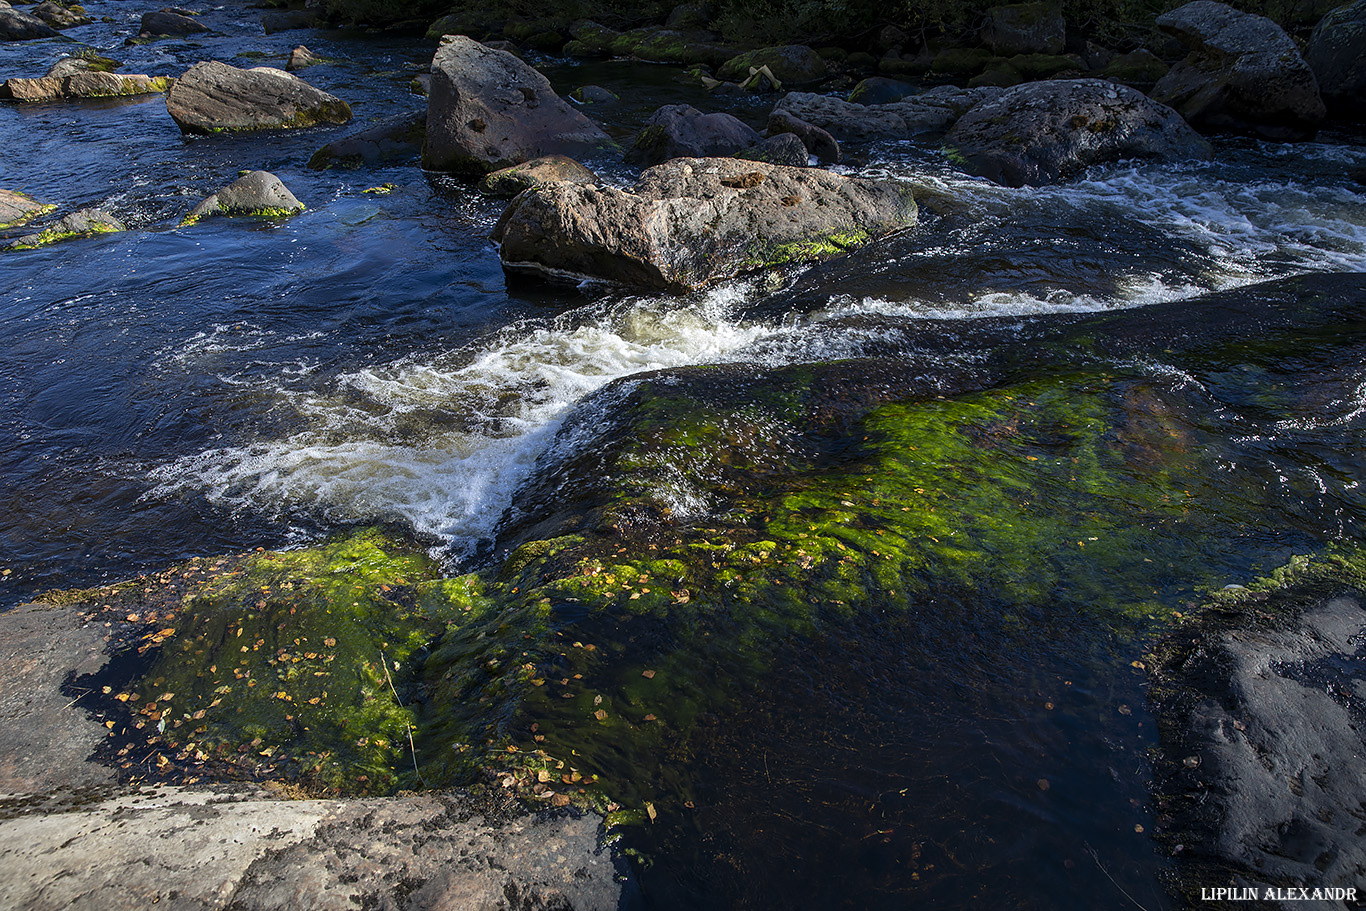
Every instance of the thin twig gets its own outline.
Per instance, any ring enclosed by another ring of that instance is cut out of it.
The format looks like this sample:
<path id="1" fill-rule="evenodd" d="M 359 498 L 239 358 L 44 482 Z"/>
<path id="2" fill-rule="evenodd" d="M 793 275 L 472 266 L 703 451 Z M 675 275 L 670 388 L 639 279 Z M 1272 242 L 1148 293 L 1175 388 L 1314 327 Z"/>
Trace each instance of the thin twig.
<path id="1" fill-rule="evenodd" d="M 411 724 L 405 721 L 410 747 L 410 752 L 415 773 L 424 787 L 429 787 L 419 770 Z M 387 680 L 399 706 L 405 707 L 394 685 L 387 665 L 387 661 L 383 652 L 381 652 L 381 658 Z"/>
<path id="2" fill-rule="evenodd" d="M 1098 867 L 1112 883 L 1121 894 L 1122 894 L 1141 911 L 1148 911 L 1145 907 L 1134 899 L 1130 894 L 1122 888 L 1101 862 L 1096 851 L 1089 843 L 1085 843 L 1085 847 L 1087 851 L 1092 857 Z"/>

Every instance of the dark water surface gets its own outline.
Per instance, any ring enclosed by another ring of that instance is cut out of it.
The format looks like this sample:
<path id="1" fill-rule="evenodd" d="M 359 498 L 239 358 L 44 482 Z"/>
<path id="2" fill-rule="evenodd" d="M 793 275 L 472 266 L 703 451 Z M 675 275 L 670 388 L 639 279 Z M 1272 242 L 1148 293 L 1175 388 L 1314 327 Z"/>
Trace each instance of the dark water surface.
<path id="1" fill-rule="evenodd" d="M 0 106 L 0 184 L 71 209 L 100 204 L 129 223 L 130 231 L 0 257 L 0 606 L 11 606 L 42 590 L 118 579 L 193 555 L 310 541 L 347 524 L 388 520 L 410 528 L 455 569 L 479 554 L 571 406 L 611 380 L 649 369 L 731 361 L 783 364 L 912 351 L 934 370 L 972 368 L 971 346 L 935 346 L 933 323 L 1136 308 L 1305 271 L 1366 271 L 1366 211 L 1358 182 L 1366 152 L 1356 145 L 1223 142 L 1214 163 L 1109 167 L 1061 188 L 1009 190 L 963 177 L 932 146 L 890 145 L 868 151 L 843 170 L 909 180 L 919 188 L 924 223 L 915 231 L 815 269 L 741 280 L 685 298 L 634 297 L 595 289 L 509 288 L 487 235 L 502 206 L 410 165 L 361 171 L 308 171 L 310 153 L 348 128 L 236 137 L 182 138 L 159 96 L 124 101 Z M 1144 700 L 1141 637 L 1070 613 L 1018 635 L 991 600 L 956 602 L 948 592 L 941 614 L 889 617 L 786 660 L 803 671 L 724 720 L 687 761 L 696 808 L 628 839 L 647 859 L 642 880 L 655 907 L 835 907 L 1167 907 L 1164 849 L 1151 839 L 1146 751 L 1156 742 Z M 1253 478 L 1265 520 L 1206 563 L 1233 582 L 1332 540 L 1361 537 L 1366 359 L 1360 325 L 1354 335 L 1327 326 L 1318 346 L 1281 361 L 1240 357 L 1195 376 L 1158 358 L 1124 365 L 1182 407 L 1241 490 Z M 69 39 L 0 45 L 0 76 L 35 76 L 83 43 L 125 62 L 123 71 L 175 76 L 200 59 L 279 66 L 297 43 L 332 61 L 300 75 L 352 103 L 357 124 L 424 106 L 406 84 L 429 64 L 433 45 L 412 37 L 312 31 L 262 35 L 257 13 L 234 6 L 202 8 L 217 36 L 123 47 L 150 1 L 91 4 L 114 20 L 67 31 Z M 623 138 L 660 103 L 717 104 L 661 66 L 538 60 L 562 92 L 592 81 L 627 99 L 593 114 Z M 202 197 L 255 167 L 274 171 L 309 208 L 287 222 L 215 219 L 181 230 L 176 223 Z M 619 161 L 591 162 L 616 182 L 632 177 Z M 760 124 L 771 100 L 730 108 Z M 1192 590 L 1174 581 L 1161 597 L 1176 604 Z M 391 182 L 389 196 L 363 192 Z"/>

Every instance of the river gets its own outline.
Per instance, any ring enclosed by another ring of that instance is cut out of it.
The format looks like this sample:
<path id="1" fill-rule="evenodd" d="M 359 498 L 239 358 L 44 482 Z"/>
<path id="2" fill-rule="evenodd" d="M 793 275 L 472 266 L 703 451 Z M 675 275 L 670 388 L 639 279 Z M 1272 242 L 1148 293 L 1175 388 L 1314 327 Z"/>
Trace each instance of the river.
<path id="1" fill-rule="evenodd" d="M 576 404 L 613 380 L 654 369 L 729 362 L 782 365 L 888 353 L 909 326 L 1135 309 L 1303 272 L 1366 272 L 1366 148 L 1345 134 L 1293 145 L 1220 138 L 1212 162 L 1105 166 L 1061 187 L 1008 189 L 963 176 L 931 144 L 891 143 L 857 151 L 838 170 L 912 182 L 923 207 L 921 227 L 825 267 L 740 279 L 682 298 L 507 283 L 489 234 L 503 204 L 415 166 L 309 171 L 308 156 L 347 128 L 222 137 L 183 138 L 158 96 L 114 101 L 0 106 L 0 185 L 70 209 L 100 204 L 128 223 L 130 230 L 0 257 L 0 606 L 12 606 L 45 589 L 95 585 L 199 555 L 305 543 L 354 524 L 392 522 L 421 539 L 454 573 L 487 558 L 501 518 Z M 629 838 L 649 861 L 640 874 L 652 904 L 665 907 L 905 907 L 1168 907 L 1169 857 L 1152 839 L 1146 754 L 1156 739 L 1136 661 L 1143 643 L 1097 622 L 1023 640 L 985 623 L 952 630 L 953 647 L 925 648 L 926 627 L 888 622 L 847 653 L 805 656 L 813 679 L 801 692 L 770 693 L 759 710 L 729 720 L 690 765 L 708 806 Z M 1230 365 L 1224 388 L 1206 391 L 1215 430 L 1270 487 L 1275 509 L 1253 547 L 1214 562 L 1234 573 L 1264 570 L 1307 548 L 1360 535 L 1366 375 L 1360 340 L 1277 373 Z M 214 35 L 125 46 L 151 0 L 94 1 L 87 8 L 97 21 L 55 40 L 0 44 L 0 76 L 39 76 L 59 57 L 86 45 L 123 62 L 123 72 L 175 76 L 199 60 L 279 65 L 300 42 L 328 61 L 300 75 L 352 104 L 356 125 L 425 106 L 407 84 L 429 65 L 434 46 L 414 36 L 333 31 L 261 32 L 259 13 L 234 4 L 201 9 Z M 727 109 L 761 127 L 773 99 L 715 100 L 665 66 L 532 57 L 563 94 L 588 82 L 617 90 L 623 102 L 589 112 L 623 140 L 661 103 Z M 256 168 L 275 172 L 308 208 L 291 220 L 210 219 L 187 229 L 176 224 L 199 199 Z M 1315 391 L 1304 414 L 1258 410 L 1258 395 L 1288 381 Z M 634 179 L 620 160 L 587 161 L 611 183 Z M 1150 362 L 1142 368 L 1179 389 L 1186 380 Z"/>

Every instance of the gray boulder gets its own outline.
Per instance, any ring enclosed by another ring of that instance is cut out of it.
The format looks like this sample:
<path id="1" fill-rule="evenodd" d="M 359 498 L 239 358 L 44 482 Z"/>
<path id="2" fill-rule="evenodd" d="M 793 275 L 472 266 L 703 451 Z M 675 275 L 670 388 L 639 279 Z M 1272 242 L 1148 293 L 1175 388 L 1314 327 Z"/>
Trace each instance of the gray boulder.
<path id="1" fill-rule="evenodd" d="M 32 9 L 33 15 L 59 30 L 89 24 L 94 21 L 89 17 L 49 0 L 45 0 Z"/>
<path id="2" fill-rule="evenodd" d="M 1191 49 L 1189 55 L 1156 83 L 1151 97 L 1178 110 L 1190 124 L 1203 131 L 1223 131 L 1254 135 L 1281 141 L 1311 137 L 1326 114 L 1314 73 L 1301 56 L 1293 40 L 1277 24 L 1264 17 L 1243 13 L 1215 0 L 1196 0 L 1158 17 L 1157 25 Z"/>
<path id="3" fill-rule="evenodd" d="M 781 111 L 798 120 L 820 127 L 842 142 L 865 142 L 904 138 L 908 135 L 905 121 L 896 113 L 884 110 L 877 106 L 866 106 L 819 94 L 799 92 L 793 92 L 784 96 L 775 107 L 775 113 Z"/>
<path id="4" fill-rule="evenodd" d="M 958 120 L 945 140 L 952 156 L 962 161 L 972 172 L 1009 186 L 1040 185 L 1067 179 L 1088 166 L 1131 158 L 1157 158 L 1167 160 L 1210 156 L 1210 146 L 1174 111 L 1125 86 L 1099 80 L 1085 79 L 1030 83 L 1004 90 L 998 97 L 975 106 Z"/>
<path id="5" fill-rule="evenodd" d="M 0 40 L 11 41 L 20 41 L 56 37 L 59 33 L 40 18 L 11 8 L 0 8 Z"/>
<path id="6" fill-rule="evenodd" d="M 202 201 L 181 222 L 181 227 L 193 225 L 203 218 L 213 215 L 271 217 L 287 217 L 304 211 L 305 207 L 285 186 L 276 176 L 268 172 L 259 170 L 250 172 Z"/>
<path id="7" fill-rule="evenodd" d="M 816 155 L 820 161 L 827 163 L 838 163 L 841 159 L 841 151 L 838 143 L 828 131 L 798 118 L 786 110 L 775 109 L 770 115 L 767 125 L 767 131 L 771 137 L 786 134 L 795 135 L 802 143 L 808 153 Z"/>
<path id="8" fill-rule="evenodd" d="M 759 143 L 762 138 L 757 132 L 732 115 L 720 112 L 705 114 L 688 104 L 662 106 L 646 121 L 626 155 L 627 163 L 648 166 L 676 158 L 704 158 L 729 156 Z"/>
<path id="9" fill-rule="evenodd" d="M 198 63 L 176 81 L 167 98 L 168 111 L 182 131 L 188 133 L 211 133 L 307 127 L 325 123 L 344 124 L 351 119 L 351 108 L 341 99 L 315 88 L 296 76 L 276 68 L 262 67 L 243 70 L 218 61 Z"/>
<path id="10" fill-rule="evenodd" d="M 730 158 L 676 159 L 646 170 L 632 189 L 561 184 L 529 190 L 515 199 L 500 224 L 501 259 L 506 270 L 545 278 L 578 280 L 591 279 L 656 290 L 697 288 L 721 279 L 761 268 L 829 258 L 916 223 L 917 208 L 909 187 L 896 182 L 843 177 L 821 169 L 785 167 Z"/>
<path id="11" fill-rule="evenodd" d="M 968 88 L 944 85 L 892 103 L 867 106 L 813 93 L 789 93 L 776 105 L 774 113 L 782 112 L 823 129 L 841 142 L 857 143 L 906 138 L 910 136 L 941 134 L 948 130 L 961 115 L 980 102 L 998 96 L 1003 89 L 988 86 Z"/>
<path id="12" fill-rule="evenodd" d="M 793 167 L 809 167 L 810 153 L 800 137 L 792 133 L 780 133 L 762 140 L 759 144 L 736 153 L 733 157 L 743 160 L 757 161 Z"/>
<path id="13" fill-rule="evenodd" d="M 40 202 L 19 191 L 0 189 L 0 229 L 19 226 L 36 217 L 52 210 L 55 206 Z"/>
<path id="14" fill-rule="evenodd" d="M 168 92 L 174 82 L 168 77 L 152 77 L 140 74 L 121 74 L 99 71 L 79 71 L 66 76 L 50 75 L 35 79 L 11 78 L 4 83 L 8 96 L 17 101 L 34 102 L 128 96 Z"/>
<path id="15" fill-rule="evenodd" d="M 91 54 L 87 56 L 69 56 L 61 58 L 49 68 L 45 75 L 49 77 L 65 77 L 88 72 L 111 72 L 119 68 L 121 64 L 109 58 Z"/>
<path id="16" fill-rule="evenodd" d="M 716 76 L 721 80 L 741 82 L 748 78 L 751 70 L 767 66 L 770 72 L 781 82 L 788 85 L 805 85 L 819 82 L 829 77 L 829 70 L 825 60 L 809 47 L 802 45 L 787 45 L 759 49 L 731 57 L 720 66 Z"/>
<path id="17" fill-rule="evenodd" d="M 1333 116 L 1359 120 L 1366 119 L 1366 0 L 1356 0 L 1329 13 L 1318 23 L 1310 37 L 1304 56 L 1314 73 L 1327 109 Z"/>
<path id="18" fill-rule="evenodd" d="M 570 183 L 584 185 L 595 185 L 597 181 L 596 175 L 577 161 L 562 155 L 551 155 L 490 173 L 479 183 L 479 190 L 486 195 L 510 199 L 530 188 L 559 183 Z"/>
<path id="19" fill-rule="evenodd" d="M 420 156 L 426 132 L 426 111 L 416 111 L 387 118 L 374 125 L 342 137 L 323 146 L 310 158 L 308 165 L 312 170 L 323 170 L 334 166 L 346 168 L 372 167 L 417 160 Z"/>
<path id="20" fill-rule="evenodd" d="M 578 88 L 571 93 L 570 97 L 581 104 L 604 104 L 619 101 L 621 96 L 603 87 L 590 84 Z"/>
<path id="21" fill-rule="evenodd" d="M 511 54 L 495 50 L 463 36 L 449 36 L 434 55 L 428 101 L 427 135 L 423 153 L 423 166 L 431 170 L 480 175 L 550 154 L 579 155 L 610 143 L 608 137 L 597 125 L 556 95 L 546 77 Z"/>
<path id="22" fill-rule="evenodd" d="M 982 40 L 996 55 L 1007 57 L 1022 54 L 1061 54 L 1065 45 L 1065 22 L 1060 10 L 1055 4 L 1044 1 L 994 7 L 988 10 L 988 20 L 982 31 Z"/>
<path id="23" fill-rule="evenodd" d="M 170 8 L 163 8 L 161 10 L 145 13 L 141 21 L 140 36 L 144 38 L 163 36 L 181 36 L 209 32 L 208 28 L 183 11 Z"/>
<path id="24" fill-rule="evenodd" d="M 88 237 L 97 234 L 120 232 L 126 230 L 124 223 L 113 215 L 98 208 L 92 207 L 79 210 L 64 217 L 40 232 L 23 236 L 9 243 L 7 248 L 11 250 L 28 250 L 79 237 Z"/>

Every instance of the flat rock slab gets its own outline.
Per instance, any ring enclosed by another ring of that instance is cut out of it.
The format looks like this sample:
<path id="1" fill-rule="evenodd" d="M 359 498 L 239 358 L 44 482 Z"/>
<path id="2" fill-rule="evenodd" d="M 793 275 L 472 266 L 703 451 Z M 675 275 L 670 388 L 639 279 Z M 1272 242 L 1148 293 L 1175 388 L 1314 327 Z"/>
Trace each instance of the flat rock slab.
<path id="1" fill-rule="evenodd" d="M 50 75 L 34 79 L 13 78 L 6 80 L 5 86 L 13 100 L 31 102 L 129 96 L 168 92 L 173 81 L 166 77 L 154 77 L 138 74 L 118 74 L 106 72 L 88 71 L 65 76 Z"/>
<path id="2" fill-rule="evenodd" d="M 108 732 L 88 717 L 61 688 L 68 678 L 96 673 L 106 663 L 105 649 L 111 633 L 101 624 L 84 621 L 74 608 L 25 605 L 0 615 L 0 679 L 5 680 L 0 692 L 0 793 L 22 794 L 114 784 L 113 771 L 86 761 Z"/>
<path id="3" fill-rule="evenodd" d="M 14 816 L 0 822 L 0 910 L 142 911 L 156 906 L 177 909 L 279 909 L 291 911 L 352 911 L 356 908 L 545 909 L 618 909 L 629 896 L 609 851 L 601 845 L 601 817 L 568 812 L 492 821 L 461 795 L 441 794 L 359 800 L 273 800 L 260 793 L 236 794 L 166 787 L 125 794 L 64 811 Z"/>
<path id="4" fill-rule="evenodd" d="M 1366 899 L 1366 838 L 1366 712 L 1366 612 L 1361 591 L 1344 584 L 1336 595 L 1299 604 L 1251 599 L 1241 618 L 1219 619 L 1180 638 L 1178 647 L 1157 667 L 1155 688 L 1164 752 L 1158 763 L 1162 813 L 1172 847 L 1191 883 L 1256 889 L 1261 896 L 1267 887 L 1358 888 L 1357 900 Z M 1312 907 L 1356 907 L 1332 902 Z"/>
<path id="5" fill-rule="evenodd" d="M 516 197 L 496 229 L 504 268 L 511 272 L 571 280 L 593 279 L 650 289 L 696 288 L 744 272 L 790 263 L 827 259 L 917 222 L 917 207 L 909 186 L 895 182 L 843 177 L 820 169 L 790 167 L 726 158 L 677 158 L 646 170 L 632 190 L 570 184 L 535 187 Z"/>
<path id="6" fill-rule="evenodd" d="M 53 209 L 53 205 L 40 202 L 19 191 L 0 189 L 0 228 L 17 226 Z"/>
<path id="7" fill-rule="evenodd" d="M 298 77 L 277 68 L 261 67 L 243 70 L 218 61 L 198 63 L 177 80 L 167 96 L 167 110 L 182 131 L 188 133 L 211 133 L 306 127 L 321 124 L 343 124 L 349 122 L 352 115 L 348 104 L 335 96 L 317 89 Z"/>

